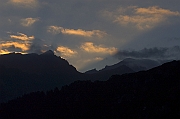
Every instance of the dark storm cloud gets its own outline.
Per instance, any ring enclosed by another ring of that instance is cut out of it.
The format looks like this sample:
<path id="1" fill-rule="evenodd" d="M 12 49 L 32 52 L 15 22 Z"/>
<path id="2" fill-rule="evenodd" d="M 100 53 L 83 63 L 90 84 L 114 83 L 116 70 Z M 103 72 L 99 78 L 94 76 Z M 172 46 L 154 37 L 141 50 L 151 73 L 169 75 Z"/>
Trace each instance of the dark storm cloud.
<path id="1" fill-rule="evenodd" d="M 157 47 L 151 48 L 145 48 L 141 50 L 137 51 L 124 50 L 120 51 L 119 52 L 115 54 L 115 57 L 122 60 L 122 59 L 131 57 L 132 58 L 143 58 L 158 59 L 179 59 L 180 57 L 180 46 L 173 46 L 175 47 L 168 48 L 164 47 L 158 48 Z"/>

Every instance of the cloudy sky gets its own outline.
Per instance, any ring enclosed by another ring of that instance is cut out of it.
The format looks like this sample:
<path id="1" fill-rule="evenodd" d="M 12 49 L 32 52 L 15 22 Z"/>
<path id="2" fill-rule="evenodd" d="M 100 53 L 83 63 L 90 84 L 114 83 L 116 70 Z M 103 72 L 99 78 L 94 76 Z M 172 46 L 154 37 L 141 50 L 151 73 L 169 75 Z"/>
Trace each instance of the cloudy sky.
<path id="1" fill-rule="evenodd" d="M 30 53 L 42 53 L 48 50 L 53 50 L 55 54 L 67 60 L 80 71 L 84 71 L 91 68 L 102 68 L 103 66 L 113 64 L 127 57 L 138 58 L 165 59 L 180 59 L 180 13 L 179 0 L 151 0 L 147 1 L 141 0 L 0 0 L 0 54 L 6 54 L 11 52 Z M 100 62 L 98 66 L 98 62 Z"/>

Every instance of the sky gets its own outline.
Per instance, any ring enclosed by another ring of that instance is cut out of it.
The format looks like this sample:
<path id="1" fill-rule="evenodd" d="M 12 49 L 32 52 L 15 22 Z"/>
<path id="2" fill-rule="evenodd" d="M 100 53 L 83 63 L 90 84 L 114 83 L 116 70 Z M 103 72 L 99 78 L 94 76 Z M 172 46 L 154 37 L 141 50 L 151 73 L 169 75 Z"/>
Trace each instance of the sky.
<path id="1" fill-rule="evenodd" d="M 94 68 L 100 69 L 107 65 L 111 65 L 129 57 L 134 58 L 167 59 L 180 59 L 180 13 L 179 0 L 151 0 L 147 1 L 141 0 L 0 0 L 0 54 L 7 54 L 11 52 L 25 53 L 36 53 L 40 54 L 48 50 L 52 50 L 57 55 L 67 60 L 81 72 Z"/>

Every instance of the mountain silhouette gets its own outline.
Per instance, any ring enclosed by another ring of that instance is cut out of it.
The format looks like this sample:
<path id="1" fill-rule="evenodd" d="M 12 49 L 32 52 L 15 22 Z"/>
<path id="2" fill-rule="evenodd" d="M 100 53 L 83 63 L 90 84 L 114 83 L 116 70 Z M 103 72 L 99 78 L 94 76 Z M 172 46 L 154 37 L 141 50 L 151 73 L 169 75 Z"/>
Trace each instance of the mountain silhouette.
<path id="1" fill-rule="evenodd" d="M 106 80 L 113 75 L 117 75 L 117 74 L 119 75 L 127 73 L 131 73 L 141 71 L 150 69 L 154 67 L 156 67 L 160 65 L 164 62 L 166 61 L 157 61 L 149 59 L 138 59 L 128 58 L 126 59 L 125 59 L 121 61 L 120 62 L 110 66 L 104 66 L 106 67 L 100 70 L 93 69 L 85 72 L 85 74 L 87 74 L 92 78 L 90 79 L 95 79 L 96 81 L 96 79 L 104 81 Z"/>
<path id="2" fill-rule="evenodd" d="M 36 54 L 28 54 L 24 55 L 19 53 L 12 53 L 5 55 L 1 55 L 0 58 L 0 65 L 5 66 L 7 68 L 13 69 L 17 69 L 25 72 L 32 73 L 43 73 L 44 71 L 53 70 L 53 72 L 59 71 L 70 72 L 77 72 L 75 68 L 71 65 L 69 65 L 69 64 L 66 60 L 56 56 L 57 55 L 54 55 L 53 51 L 48 51 L 40 55 Z"/>
<path id="3" fill-rule="evenodd" d="M 53 51 L 48 51 L 40 55 L 34 53 L 30 54 L 11 53 L 6 55 L 0 55 L 0 102 L 3 102 L 33 91 L 39 91 L 37 90 L 43 91 L 52 89 L 56 87 L 60 87 L 67 84 L 71 83 L 76 80 L 81 80 L 82 74 L 76 70 L 76 68 L 69 64 L 66 60 L 61 58 L 54 55 Z"/>
<path id="4" fill-rule="evenodd" d="M 94 69 L 89 70 L 84 73 L 86 74 L 93 74 L 98 73 L 98 70 L 94 68 Z"/>
<path id="5" fill-rule="evenodd" d="M 94 81 L 98 80 L 101 81 L 105 81 L 109 79 L 112 75 L 119 75 L 128 73 L 132 73 L 138 71 L 148 69 L 155 66 L 159 65 L 156 61 L 148 60 L 126 59 L 114 65 L 105 67 L 104 69 L 98 71 L 94 69 L 94 70 L 85 73 L 81 73 L 77 71 L 75 67 L 71 65 L 64 59 L 55 55 L 53 51 L 49 50 L 39 55 L 34 53 L 28 54 L 12 53 L 4 55 L 0 55 L 0 103 L 4 102 L 34 91 L 45 91 L 53 89 L 56 87 L 60 88 L 65 85 L 67 85 L 77 80 L 89 80 Z"/>
<path id="6" fill-rule="evenodd" d="M 106 80 L 113 75 L 118 74 L 130 73 L 134 72 L 132 69 L 125 65 L 120 65 L 109 70 L 105 70 L 99 71 L 95 74 L 84 74 L 77 71 L 76 68 L 71 65 L 64 59 L 55 55 L 53 51 L 49 50 L 39 55 L 34 53 L 28 54 L 12 53 L 4 55 L 0 55 L 0 102 L 8 101 L 9 100 L 30 92 L 37 91 L 44 91 L 52 89 L 56 87 L 60 88 L 64 85 L 70 84 L 71 83 L 77 80 L 93 80 L 91 81 L 100 80 L 104 81 Z"/>
<path id="7" fill-rule="evenodd" d="M 109 79 L 112 75 L 119 75 L 129 73 L 133 73 L 134 71 L 130 68 L 125 65 L 122 65 L 108 70 L 101 70 L 99 71 L 95 70 L 91 70 L 85 73 L 92 81 L 98 80 L 101 81 L 105 81 Z"/>
<path id="8" fill-rule="evenodd" d="M 40 55 L 44 55 L 53 56 L 54 54 L 55 53 L 51 50 L 49 50 Z"/>
<path id="9" fill-rule="evenodd" d="M 148 59 L 139 59 L 127 58 L 123 60 L 116 64 L 110 66 L 106 66 L 106 67 L 100 70 L 101 71 L 109 70 L 114 69 L 120 66 L 124 65 L 130 68 L 134 71 L 136 72 L 139 71 L 151 69 L 151 68 L 156 67 L 162 64 L 163 63 L 154 60 Z"/>
<path id="10" fill-rule="evenodd" d="M 180 76 L 179 72 L 180 68 L 180 61 L 172 61 L 146 71 L 142 71 L 134 73 L 119 75 L 114 75 L 110 77 L 108 81 L 76 81 L 67 86 L 63 86 L 60 91 L 57 87 L 54 89 L 45 93 L 43 92 L 35 92 L 28 94 L 6 103 L 1 104 L 0 109 L 0 115 L 2 118 L 17 118 L 21 119 L 25 118 L 28 119 L 32 118 L 36 119 L 51 118 L 62 118 L 66 119 L 73 118 L 132 118 L 139 119 L 143 118 L 150 119 L 156 118 L 175 119 L 179 119 L 180 115 L 179 107 L 180 103 L 180 98 L 179 94 L 180 90 Z"/>

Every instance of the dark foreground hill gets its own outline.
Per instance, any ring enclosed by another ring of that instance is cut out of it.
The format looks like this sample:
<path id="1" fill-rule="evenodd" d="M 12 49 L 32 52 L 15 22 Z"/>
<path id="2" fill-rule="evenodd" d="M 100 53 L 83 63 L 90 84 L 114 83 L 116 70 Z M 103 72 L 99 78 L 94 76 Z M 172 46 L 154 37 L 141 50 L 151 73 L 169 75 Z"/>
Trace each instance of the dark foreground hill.
<path id="1" fill-rule="evenodd" d="M 154 118 L 159 119 L 161 118 L 166 119 L 175 119 L 180 117 L 180 72 L 180 61 L 173 61 L 147 71 L 143 71 L 131 74 L 117 75 L 112 76 L 108 81 L 97 81 L 93 82 L 89 81 L 76 81 L 68 86 L 63 86 L 60 90 L 56 89 L 46 92 L 36 92 L 28 94 L 4 104 L 1 104 L 0 111 L 0 115 L 2 119 L 10 118 L 29 119 L 34 119 L 45 118 L 49 119 L 54 118 L 95 118 L 123 118 L 154 119 Z"/>

